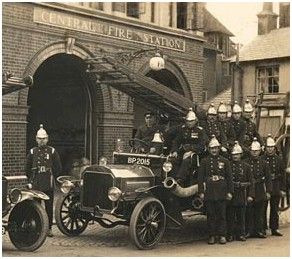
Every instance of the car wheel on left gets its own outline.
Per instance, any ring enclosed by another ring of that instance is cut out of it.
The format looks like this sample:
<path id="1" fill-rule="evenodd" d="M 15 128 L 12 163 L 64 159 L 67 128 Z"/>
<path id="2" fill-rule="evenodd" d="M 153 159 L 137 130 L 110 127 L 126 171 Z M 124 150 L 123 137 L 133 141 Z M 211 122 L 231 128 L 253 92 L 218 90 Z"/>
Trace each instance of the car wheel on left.
<path id="1" fill-rule="evenodd" d="M 14 246 L 20 250 L 25 251 L 34 251 L 40 247 L 45 241 L 49 227 L 48 217 L 44 209 L 39 202 L 32 200 L 29 200 L 17 203 L 10 213 L 8 221 L 8 232 L 10 239 Z"/>

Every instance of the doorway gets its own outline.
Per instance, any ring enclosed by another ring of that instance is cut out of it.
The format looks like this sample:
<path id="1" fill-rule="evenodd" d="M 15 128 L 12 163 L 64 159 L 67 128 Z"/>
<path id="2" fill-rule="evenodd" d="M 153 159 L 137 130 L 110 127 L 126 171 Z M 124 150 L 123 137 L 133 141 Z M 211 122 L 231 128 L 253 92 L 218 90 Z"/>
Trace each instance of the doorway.
<path id="1" fill-rule="evenodd" d="M 79 58 L 72 55 L 62 54 L 58 54 L 49 58 L 44 62 L 40 66 L 35 73 L 34 78 L 34 86 L 29 90 L 28 97 L 29 115 L 28 113 L 27 150 L 35 146 L 35 135 L 41 123 L 49 136 L 49 145 L 53 146 L 58 152 L 61 159 L 63 170 L 63 174 L 69 174 L 73 163 L 80 158 L 85 157 L 92 161 L 93 140 L 92 109 L 91 97 L 89 83 L 85 71 L 85 63 Z"/>

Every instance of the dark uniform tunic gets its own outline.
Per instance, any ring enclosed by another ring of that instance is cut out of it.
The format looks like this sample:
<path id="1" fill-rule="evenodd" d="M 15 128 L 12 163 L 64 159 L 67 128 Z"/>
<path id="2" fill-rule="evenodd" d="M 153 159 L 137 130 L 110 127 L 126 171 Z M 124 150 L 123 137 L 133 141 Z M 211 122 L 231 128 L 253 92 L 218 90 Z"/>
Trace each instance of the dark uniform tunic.
<path id="1" fill-rule="evenodd" d="M 272 187 L 270 203 L 270 210 L 269 225 L 272 231 L 273 230 L 277 230 L 279 227 L 279 217 L 278 213 L 279 211 L 280 195 L 280 191 L 285 191 L 286 187 L 286 178 L 285 167 L 282 159 L 280 155 L 275 154 L 271 155 L 266 154 L 262 156 L 264 157 L 263 158 L 267 163 L 270 170 L 272 183 Z M 267 230 L 267 210 L 268 202 L 266 202 L 266 204 L 264 214 L 264 226 Z"/>
<path id="2" fill-rule="evenodd" d="M 246 132 L 246 125 L 245 121 L 241 118 L 237 120 L 236 120 L 232 117 L 231 117 L 230 121 L 235 133 L 235 140 L 237 141 L 242 145 L 244 141 L 244 137 Z"/>
<path id="3" fill-rule="evenodd" d="M 204 120 L 206 121 L 201 121 L 200 127 L 201 125 L 203 129 L 204 129 L 208 138 L 208 143 L 211 139 L 213 134 L 215 136 L 221 145 L 227 148 L 227 138 L 222 127 L 221 128 L 221 123 L 218 122 L 218 120 L 214 121 Z"/>
<path id="4" fill-rule="evenodd" d="M 163 127 L 161 125 L 155 124 L 151 127 L 148 127 L 145 125 L 139 127 L 135 135 L 135 138 L 139 139 L 149 144 L 149 146 L 152 141 L 155 133 L 158 131 L 162 133 L 163 131 Z"/>
<path id="5" fill-rule="evenodd" d="M 230 164 L 228 160 L 221 156 L 216 156 L 208 155 L 206 158 L 202 159 L 201 164 L 199 168 L 198 183 L 198 192 L 205 194 L 204 198 L 205 200 L 207 212 L 207 222 L 210 236 L 216 236 L 214 235 L 225 236 L 226 234 L 226 199 L 227 193 L 233 193 L 233 185 L 232 181 Z M 206 188 L 204 191 L 204 182 L 206 184 Z"/>
<path id="6" fill-rule="evenodd" d="M 247 224 L 248 230 L 250 234 L 256 233 L 263 232 L 264 228 L 263 223 L 264 219 L 263 219 L 265 203 L 266 199 L 266 193 L 271 193 L 272 187 L 271 176 L 270 171 L 266 162 L 261 156 L 258 157 L 250 157 L 244 161 L 251 166 L 251 171 L 254 178 L 255 184 L 255 194 L 254 201 L 250 207 L 248 207 L 247 216 Z"/>
<path id="7" fill-rule="evenodd" d="M 192 157 L 185 158 L 181 161 L 184 153 L 190 151 L 194 152 L 196 156 L 194 158 L 196 159 L 195 164 L 196 169 L 199 165 L 197 163 L 200 155 L 205 151 L 207 138 L 205 133 L 202 127 L 198 126 L 191 128 L 186 127 L 186 125 L 182 125 L 177 131 L 177 135 L 173 142 L 171 152 L 177 151 L 178 153 L 181 164 L 175 177 L 181 179 L 185 182 L 193 179 L 189 179 L 191 174 L 192 163 Z"/>
<path id="8" fill-rule="evenodd" d="M 256 128 L 256 126 L 254 122 L 249 119 L 244 119 L 246 124 L 246 130 L 244 138 L 244 140 L 243 144 L 245 148 L 249 149 L 252 143 L 254 138 L 256 137 L 258 142 L 262 145 L 263 147 L 264 143 L 261 136 L 259 134 Z"/>
<path id="9" fill-rule="evenodd" d="M 235 223 L 237 218 L 237 222 L 238 232 L 239 236 L 245 236 L 245 217 L 247 201 L 247 197 L 254 197 L 254 182 L 250 166 L 242 161 L 231 161 L 232 181 L 233 181 L 234 189 L 233 197 L 232 199 L 227 207 L 227 217 L 228 235 L 233 237 L 236 233 L 235 228 Z"/>
<path id="10" fill-rule="evenodd" d="M 235 142 L 236 138 L 235 132 L 233 126 L 230 121 L 231 120 L 223 120 L 225 121 L 218 120 L 218 122 L 220 126 L 223 131 L 223 132 L 227 139 L 227 149 L 228 147 L 229 151 L 234 144 L 234 140 Z"/>
<path id="11" fill-rule="evenodd" d="M 47 146 L 43 146 L 41 147 L 36 147 L 31 149 L 27 157 L 26 170 L 27 177 L 29 182 L 32 183 L 33 189 L 42 191 L 47 194 L 50 198 L 49 200 L 45 201 L 45 205 L 49 220 L 49 226 L 52 227 L 53 211 L 54 189 L 54 178 L 57 178 L 61 173 L 62 169 L 60 160 L 59 156 L 57 152 L 53 147 Z"/>

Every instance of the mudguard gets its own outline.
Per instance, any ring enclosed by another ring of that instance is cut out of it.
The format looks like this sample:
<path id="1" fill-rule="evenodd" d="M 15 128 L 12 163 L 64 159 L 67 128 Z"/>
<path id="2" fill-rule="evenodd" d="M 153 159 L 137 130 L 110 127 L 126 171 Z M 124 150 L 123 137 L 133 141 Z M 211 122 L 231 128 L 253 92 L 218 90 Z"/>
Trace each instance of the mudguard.
<path id="1" fill-rule="evenodd" d="M 21 202 L 25 200 L 32 200 L 36 199 L 43 200 L 49 200 L 49 196 L 44 193 L 40 191 L 36 190 L 21 190 L 22 197 L 20 202 Z"/>

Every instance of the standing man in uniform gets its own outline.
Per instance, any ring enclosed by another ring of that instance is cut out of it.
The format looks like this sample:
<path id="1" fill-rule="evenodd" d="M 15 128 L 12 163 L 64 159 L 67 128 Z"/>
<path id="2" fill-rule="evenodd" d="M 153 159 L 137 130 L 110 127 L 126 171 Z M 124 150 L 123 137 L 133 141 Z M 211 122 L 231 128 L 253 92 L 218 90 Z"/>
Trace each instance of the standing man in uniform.
<path id="1" fill-rule="evenodd" d="M 232 110 L 232 115 L 230 121 L 233 127 L 235 134 L 235 140 L 236 140 L 241 144 L 239 145 L 243 145 L 245 133 L 246 131 L 246 124 L 244 120 L 242 118 L 242 108 L 238 105 L 237 101 L 235 101 Z"/>
<path id="2" fill-rule="evenodd" d="M 31 149 L 27 157 L 26 170 L 29 186 L 34 189 L 41 191 L 48 195 L 50 199 L 45 201 L 45 208 L 48 215 L 49 223 L 49 229 L 48 236 L 51 237 L 53 236 L 52 232 L 53 214 L 54 188 L 54 180 L 61 174 L 62 170 L 61 163 L 59 155 L 56 150 L 52 147 L 47 145 L 48 141 L 48 136 L 47 132 L 43 128 L 42 123 L 36 135 L 36 141 L 38 146 Z"/>
<path id="3" fill-rule="evenodd" d="M 190 108 L 185 120 L 185 122 L 178 130 L 177 135 L 173 142 L 173 145 L 171 151 L 171 156 L 178 158 L 181 163 L 178 169 L 176 176 L 179 182 L 185 185 L 188 185 L 192 179 L 192 164 L 196 164 L 195 165 L 196 170 L 199 166 L 199 159 L 202 153 L 205 152 L 207 139 L 204 131 L 202 127 L 198 126 L 198 121 L 197 117 L 192 108 Z"/>
<path id="4" fill-rule="evenodd" d="M 215 108 L 213 103 L 211 103 L 208 109 L 207 114 L 207 118 L 206 120 L 201 122 L 201 126 L 202 126 L 206 133 L 208 138 L 208 142 L 211 140 L 213 135 L 214 135 L 221 144 L 221 150 L 222 152 L 227 154 L 227 138 L 217 118 L 217 112 Z"/>
<path id="5" fill-rule="evenodd" d="M 158 131 L 162 133 L 163 131 L 162 126 L 160 126 L 157 122 L 156 117 L 154 113 L 150 111 L 149 111 L 144 114 L 145 122 L 145 124 L 139 127 L 135 135 L 135 138 L 143 141 L 150 146 L 151 143 L 154 137 L 154 134 Z M 140 145 L 139 147 L 141 152 L 143 153 L 146 152 L 146 148 L 148 147 Z"/>
<path id="6" fill-rule="evenodd" d="M 232 125 L 231 121 L 228 119 L 227 114 L 227 108 L 225 104 L 224 104 L 222 100 L 219 105 L 217 110 L 218 118 L 218 122 L 224 133 L 227 139 L 227 147 L 228 151 L 230 151 L 234 144 L 235 138 L 236 140 L 235 132 Z"/>
<path id="7" fill-rule="evenodd" d="M 253 202 L 254 192 L 254 182 L 250 166 L 242 161 L 241 159 L 243 151 L 237 140 L 235 144 L 231 152 L 232 159 L 231 164 L 232 179 L 234 187 L 234 191 L 232 199 L 227 207 L 227 226 L 228 232 L 227 237 L 227 241 L 232 242 L 237 235 L 238 241 L 246 241 L 245 220 L 247 203 Z"/>
<path id="8" fill-rule="evenodd" d="M 207 211 L 207 222 L 209 233 L 209 237 L 208 244 L 214 244 L 216 241 L 215 237 L 219 235 L 219 244 L 226 244 L 226 200 L 232 200 L 233 187 L 230 164 L 228 160 L 221 156 L 219 156 L 220 148 L 220 144 L 214 135 L 208 145 L 208 149 L 210 154 L 202 160 L 199 168 L 198 183 L 198 191 L 200 198 L 205 200 L 206 207 Z"/>
<path id="9" fill-rule="evenodd" d="M 269 200 L 272 189 L 271 180 L 271 175 L 268 166 L 266 162 L 260 154 L 262 150 L 261 145 L 255 137 L 250 148 L 251 155 L 244 161 L 251 166 L 251 171 L 254 178 L 255 184 L 255 194 L 254 201 L 247 211 L 247 226 L 248 232 L 246 236 L 248 238 L 254 236 L 260 238 L 266 238 L 266 235 L 264 233 L 264 211 L 266 200 Z"/>
<path id="10" fill-rule="evenodd" d="M 264 143 L 262 138 L 257 131 L 255 123 L 252 120 L 252 115 L 254 111 L 254 109 L 252 105 L 248 99 L 247 99 L 244 105 L 243 112 L 243 117 L 245 121 L 246 125 L 246 130 L 244 138 L 244 144 L 243 142 L 244 147 L 243 148 L 247 151 L 248 151 L 250 146 L 252 143 L 254 138 L 257 138 L 257 141 L 262 145 L 260 146 L 264 146 Z"/>
<path id="11" fill-rule="evenodd" d="M 271 197 L 270 201 L 266 202 L 264 213 L 264 226 L 267 230 L 267 212 L 268 202 L 270 205 L 269 226 L 271 230 L 271 234 L 275 236 L 282 236 L 278 229 L 279 229 L 279 208 L 280 198 L 284 196 L 285 194 L 286 180 L 286 176 L 284 164 L 282 159 L 278 154 L 277 156 L 276 151 L 275 142 L 269 133 L 266 143 L 265 153 L 263 156 L 263 158 L 267 163 L 271 173 L 272 186 Z"/>

